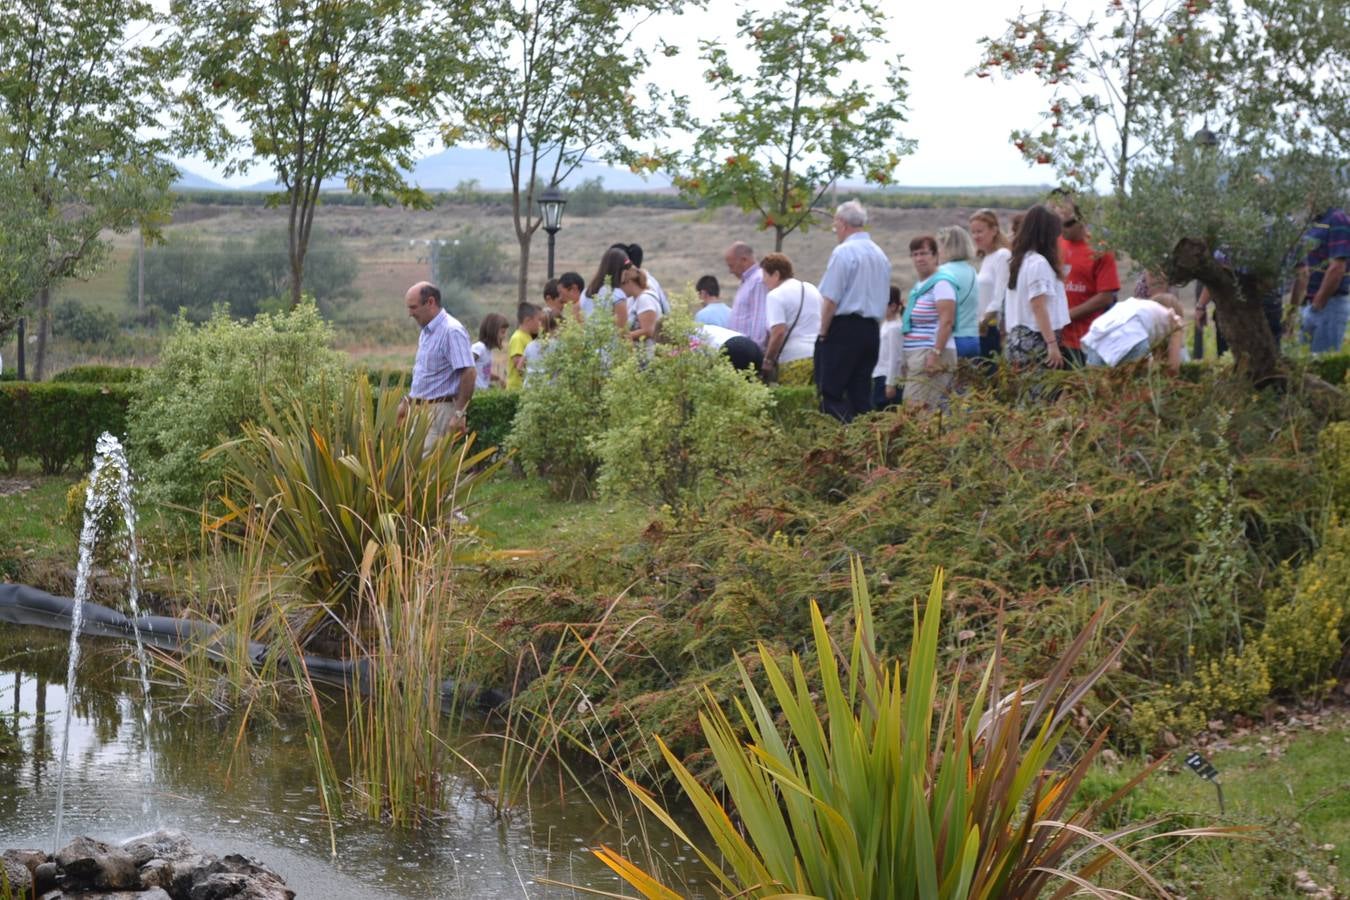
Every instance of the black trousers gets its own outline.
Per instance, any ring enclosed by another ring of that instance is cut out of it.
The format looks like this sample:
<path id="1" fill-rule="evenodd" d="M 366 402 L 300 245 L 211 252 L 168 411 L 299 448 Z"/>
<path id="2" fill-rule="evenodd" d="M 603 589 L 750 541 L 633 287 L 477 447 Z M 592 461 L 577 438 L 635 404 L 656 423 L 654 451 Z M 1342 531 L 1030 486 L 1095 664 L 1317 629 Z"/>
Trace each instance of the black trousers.
<path id="1" fill-rule="evenodd" d="M 872 373 L 877 361 L 879 350 L 879 322 L 870 318 L 853 314 L 833 317 L 826 339 L 817 342 L 814 361 L 816 384 L 820 397 L 821 410 L 845 423 L 849 422 L 856 416 L 871 410 Z"/>

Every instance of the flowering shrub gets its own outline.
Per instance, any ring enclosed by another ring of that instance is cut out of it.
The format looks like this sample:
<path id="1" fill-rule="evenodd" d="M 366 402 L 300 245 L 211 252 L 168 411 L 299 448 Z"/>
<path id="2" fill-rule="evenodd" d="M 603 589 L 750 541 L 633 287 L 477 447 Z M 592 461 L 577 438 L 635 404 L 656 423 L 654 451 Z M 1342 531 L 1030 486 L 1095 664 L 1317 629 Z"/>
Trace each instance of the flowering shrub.
<path id="1" fill-rule="evenodd" d="M 614 496 L 630 495 L 678 506 L 698 487 L 746 472 L 756 458 L 753 451 L 764 444 L 770 433 L 769 412 L 772 402 L 769 390 L 750 375 L 735 370 L 724 356 L 700 345 L 690 320 L 677 317 L 662 321 L 663 340 L 649 357 L 642 353 L 632 355 L 615 368 L 603 391 L 602 401 L 607 427 L 592 443 L 600 462 L 599 487 L 604 494 Z"/>

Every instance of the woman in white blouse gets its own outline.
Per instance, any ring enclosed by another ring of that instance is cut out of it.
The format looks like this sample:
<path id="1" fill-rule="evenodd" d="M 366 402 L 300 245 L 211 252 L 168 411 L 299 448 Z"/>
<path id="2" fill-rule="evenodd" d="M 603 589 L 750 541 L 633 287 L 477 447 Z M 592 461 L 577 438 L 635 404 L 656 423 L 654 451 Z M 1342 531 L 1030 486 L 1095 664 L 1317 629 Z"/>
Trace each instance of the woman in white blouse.
<path id="1" fill-rule="evenodd" d="M 977 279 L 978 305 L 977 313 L 980 330 L 980 348 L 982 356 L 992 357 L 1001 353 L 1001 333 L 1005 297 L 1008 290 L 1008 269 L 1011 256 L 1010 242 L 1001 230 L 997 214 L 992 209 L 981 209 L 972 215 L 969 221 L 970 229 L 980 263 Z"/>
<path id="2" fill-rule="evenodd" d="M 1058 244 L 1062 226 L 1059 216 L 1044 206 L 1036 205 L 1027 211 L 1016 234 L 1009 262 L 1008 292 L 1005 302 L 1005 325 L 1007 333 L 1004 355 L 1014 367 L 1021 369 L 1045 366 L 1052 368 L 1063 368 L 1064 360 L 1059 343 L 1059 332 L 1070 322 L 1067 299 L 1060 271 Z"/>
<path id="3" fill-rule="evenodd" d="M 619 286 L 626 298 L 625 309 L 627 317 L 625 336 L 639 346 L 649 347 L 654 343 L 662 313 L 662 305 L 658 296 L 652 288 L 645 272 L 633 265 L 621 271 Z"/>
<path id="4" fill-rule="evenodd" d="M 760 262 L 766 291 L 765 315 L 768 328 L 767 345 L 761 370 L 766 378 L 787 385 L 807 386 L 814 383 L 814 351 L 820 327 L 822 298 L 816 286 L 795 277 L 793 263 L 785 254 L 769 253 Z"/>
<path id="5" fill-rule="evenodd" d="M 1164 292 L 1147 299 L 1137 297 L 1118 302 L 1096 319 L 1083 339 L 1086 363 L 1090 366 L 1113 367 L 1154 355 L 1165 360 L 1170 374 L 1179 375 L 1183 348 L 1183 309 L 1175 295 Z"/>

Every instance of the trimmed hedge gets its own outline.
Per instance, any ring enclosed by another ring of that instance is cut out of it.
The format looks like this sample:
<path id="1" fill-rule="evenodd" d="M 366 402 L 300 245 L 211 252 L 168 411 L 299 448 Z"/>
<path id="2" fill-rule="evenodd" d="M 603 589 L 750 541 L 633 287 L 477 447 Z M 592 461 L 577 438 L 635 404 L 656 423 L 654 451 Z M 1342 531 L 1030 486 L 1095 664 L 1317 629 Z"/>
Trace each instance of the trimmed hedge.
<path id="1" fill-rule="evenodd" d="M 103 365 L 81 365 L 69 368 L 54 375 L 50 380 L 55 383 L 114 384 L 122 384 L 135 382 L 143 376 L 147 370 L 143 367 Z"/>
<path id="2" fill-rule="evenodd" d="M 105 431 L 121 436 L 125 434 L 128 407 L 133 393 L 130 385 L 107 384 L 0 383 L 0 456 L 10 473 L 16 472 L 20 458 L 29 457 L 38 461 L 44 474 L 53 475 L 63 472 L 80 459 L 86 468 L 91 464 L 97 437 Z"/>
<path id="3" fill-rule="evenodd" d="M 467 429 L 477 434 L 475 448 L 503 447 L 513 427 L 520 397 L 519 393 L 496 389 L 474 393 L 467 412 Z"/>

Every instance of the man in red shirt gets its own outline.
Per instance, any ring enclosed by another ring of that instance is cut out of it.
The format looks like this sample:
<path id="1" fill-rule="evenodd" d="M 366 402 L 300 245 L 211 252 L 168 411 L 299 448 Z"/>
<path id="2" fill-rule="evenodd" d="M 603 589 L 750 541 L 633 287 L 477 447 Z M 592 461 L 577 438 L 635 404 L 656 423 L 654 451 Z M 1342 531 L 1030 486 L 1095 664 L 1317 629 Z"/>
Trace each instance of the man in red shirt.
<path id="1" fill-rule="evenodd" d="M 1066 356 L 1082 362 L 1081 342 L 1094 320 L 1114 303 L 1120 287 L 1116 261 L 1112 252 L 1093 248 L 1079 208 L 1070 195 L 1060 195 L 1051 200 L 1050 206 L 1060 216 L 1063 228 L 1059 243 L 1060 263 L 1063 268 L 1065 289 L 1071 322 L 1062 330 L 1061 344 L 1071 352 Z"/>

